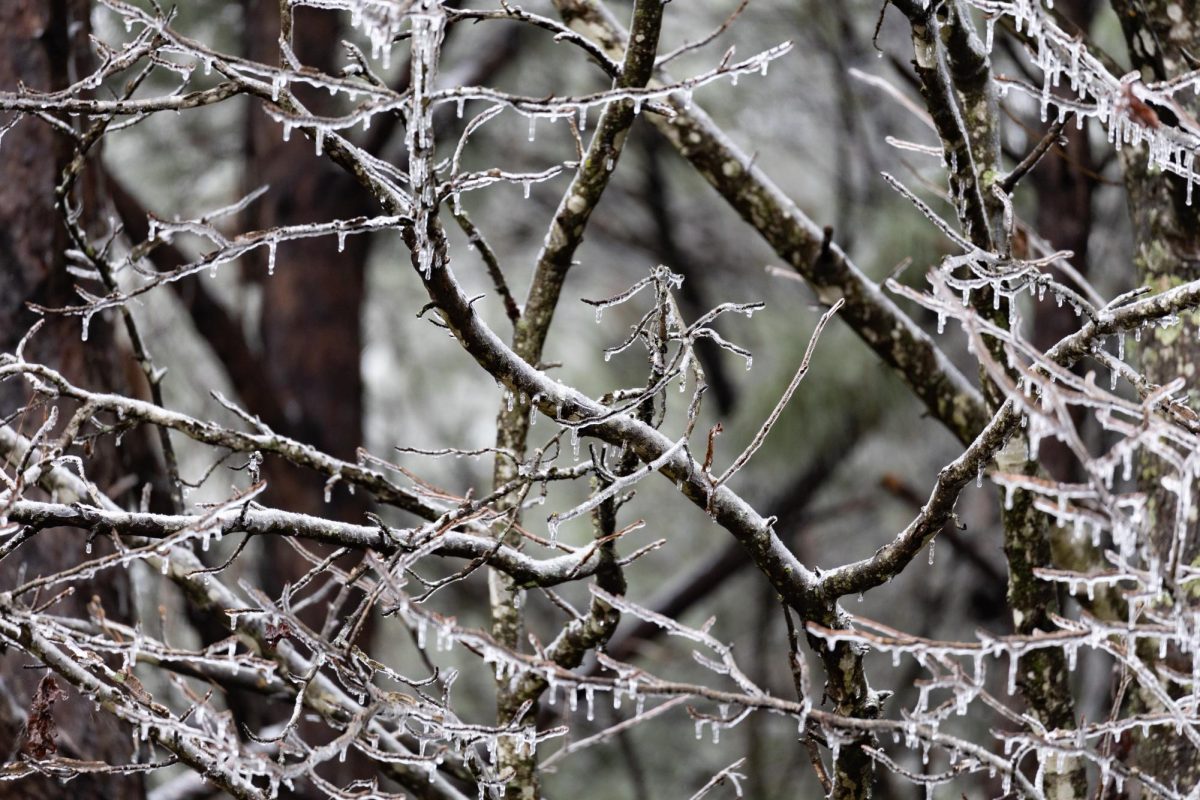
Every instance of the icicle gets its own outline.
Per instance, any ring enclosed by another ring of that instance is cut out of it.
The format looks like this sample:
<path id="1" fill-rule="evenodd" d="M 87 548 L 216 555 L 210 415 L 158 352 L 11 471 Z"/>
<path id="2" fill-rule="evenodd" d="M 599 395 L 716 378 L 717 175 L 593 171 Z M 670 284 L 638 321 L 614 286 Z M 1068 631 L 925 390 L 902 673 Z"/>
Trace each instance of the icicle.
<path id="1" fill-rule="evenodd" d="M 314 130 L 315 153 L 319 158 L 323 153 L 323 147 L 324 129 L 319 127 Z"/>
<path id="2" fill-rule="evenodd" d="M 340 254 L 344 251 L 346 238 L 346 232 L 343 230 L 339 230 L 337 234 L 337 249 Z"/>
<path id="3" fill-rule="evenodd" d="M 430 248 L 427 243 L 420 247 L 418 254 L 418 267 L 425 279 L 429 279 L 432 271 L 432 253 Z"/>
<path id="4" fill-rule="evenodd" d="M 276 262 L 276 242 L 273 240 L 268 243 L 268 274 L 273 276 Z"/>
<path id="5" fill-rule="evenodd" d="M 931 567 L 934 563 L 935 555 L 935 540 L 931 539 L 929 543 L 928 554 L 928 563 Z"/>
<path id="6" fill-rule="evenodd" d="M 536 116 L 531 115 L 529 118 L 528 142 L 535 142 L 536 132 Z"/>
<path id="7" fill-rule="evenodd" d="M 527 201 L 530 197 L 531 189 L 531 181 L 527 179 L 522 180 L 523 192 L 523 196 Z"/>

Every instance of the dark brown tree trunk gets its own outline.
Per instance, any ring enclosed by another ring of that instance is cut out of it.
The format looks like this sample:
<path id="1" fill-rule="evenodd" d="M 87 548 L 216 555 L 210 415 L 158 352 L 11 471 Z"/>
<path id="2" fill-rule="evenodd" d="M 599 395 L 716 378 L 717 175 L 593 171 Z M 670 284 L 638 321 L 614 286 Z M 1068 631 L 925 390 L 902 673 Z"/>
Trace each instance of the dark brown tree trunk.
<path id="1" fill-rule="evenodd" d="M 76 300 L 72 279 L 65 270 L 66 233 L 54 207 L 54 189 L 71 154 L 70 142 L 47 126 L 28 119 L 7 134 L 0 150 L 0 351 L 11 352 L 36 319 L 25 303 L 60 306 Z M 0 85 L 50 90 L 64 87 L 87 68 L 88 0 L 6 0 L 0 4 Z M 26 356 L 62 371 L 72 382 L 107 391 L 131 391 L 122 369 L 127 365 L 106 319 L 93 319 L 87 343 L 82 341 L 79 319 L 49 316 L 43 329 L 26 345 Z M 133 755 L 131 731 L 67 688 L 68 698 L 51 709 L 59 730 L 58 749 L 60 756 L 118 764 L 129 763 Z M 35 689 L 46 672 L 12 649 L 0 656 L 0 753 L 6 760 L 21 752 L 23 726 Z M 26 578 L 57 572 L 82 560 L 85 536 L 78 531 L 48 530 L 39 534 L 0 564 L 0 591 L 12 588 L 22 571 Z M 27 800 L 59 798 L 128 800 L 145 796 L 140 776 L 83 775 L 67 786 L 46 777 L 0 783 L 0 797 Z M 75 584 L 75 592 L 57 605 L 59 613 L 86 619 L 88 600 L 97 599 L 108 617 L 130 619 L 133 599 L 127 574 L 121 571 Z M 142 472 L 154 459 L 147 440 L 133 433 L 118 452 L 110 440 L 96 445 L 109 453 L 91 463 L 101 466 L 88 477 L 106 489 L 130 472 Z M 0 415 L 7 417 L 31 400 L 25 384 L 15 380 L 0 384 Z M 28 435 L 45 421 L 46 408 L 30 408 L 11 423 Z"/>
<path id="2" fill-rule="evenodd" d="M 333 236 L 278 247 L 273 274 L 268 274 L 268 256 L 261 251 L 246 280 L 262 284 L 263 297 L 260 331 L 267 375 L 287 421 L 287 433 L 335 456 L 352 460 L 362 437 L 363 386 L 359 366 L 362 343 L 360 325 L 368 236 L 347 237 L 342 250 Z M 298 135 L 284 143 L 280 126 L 256 108 L 251 110 L 247 130 L 247 189 L 269 183 L 271 191 L 250 209 L 251 225 L 258 228 L 352 217 L 372 211 L 371 199 L 325 159 L 316 157 L 313 143 Z M 338 489 L 330 504 L 323 503 L 322 479 L 271 464 L 267 472 L 272 502 L 292 510 L 343 517 L 360 517 L 366 503 Z M 295 13 L 293 49 L 302 63 L 329 73 L 335 73 L 342 29 L 337 14 L 298 8 Z M 250 2 L 245 50 L 250 58 L 268 63 L 279 62 L 279 4 L 273 0 Z M 318 114 L 325 98 L 296 86 L 298 97 Z M 267 589 L 275 589 L 289 574 L 285 568 Z"/>
<path id="3" fill-rule="evenodd" d="M 1088 244 L 1092 229 L 1092 194 L 1096 184 L 1087 127 L 1078 131 L 1073 123 L 1063 130 L 1064 145 L 1055 147 L 1037 166 L 1028 178 L 1037 202 L 1035 231 L 1046 239 L 1054 249 L 1072 251 L 1071 267 L 1086 277 L 1088 273 Z M 1034 316 L 1033 344 L 1045 351 L 1078 329 L 1079 320 L 1068 305 L 1057 307 L 1048 304 Z M 1055 479 L 1071 481 L 1080 479 L 1080 467 L 1067 447 L 1057 440 L 1053 439 L 1043 443 L 1041 463 Z M 1097 0 L 1060 0 L 1054 8 L 1086 35 L 1095 16 Z M 1055 269 L 1055 279 L 1069 286 L 1074 282 Z"/>
<path id="4" fill-rule="evenodd" d="M 353 461 L 362 442 L 363 402 L 361 317 L 369 236 L 351 236 L 341 244 L 333 236 L 280 245 L 273 260 L 262 251 L 242 279 L 261 288 L 263 309 L 259 327 L 265 375 L 260 376 L 283 414 L 282 432 L 334 456 Z M 247 227 L 261 229 L 376 213 L 373 201 L 341 171 L 316 155 L 314 142 L 298 134 L 284 143 L 281 126 L 257 108 L 251 108 L 246 127 L 246 190 L 269 184 L 271 190 L 248 210 Z M 359 523 L 369 506 L 363 493 L 352 495 L 339 485 L 327 490 L 322 477 L 279 461 L 266 461 L 267 501 L 280 508 Z M 299 7 L 294 12 L 292 46 L 301 63 L 335 75 L 343 32 L 338 14 Z M 248 5 L 245 47 L 247 56 L 264 63 L 280 64 L 280 4 L 274 0 L 252 0 Z M 268 539 L 259 567 L 261 588 L 274 598 L 312 566 L 284 541 Z M 290 708 L 264 709 L 260 698 L 246 698 L 237 711 L 250 727 L 286 717 Z M 339 783 L 371 777 L 370 764 L 352 752 L 347 762 L 330 765 Z M 319 114 L 329 101 L 328 94 L 297 85 L 290 88 L 309 109 Z M 304 725 L 301 734 L 315 746 L 330 737 L 327 728 Z M 319 631 L 328 606 L 319 603 L 304 619 Z M 354 610 L 355 596 L 347 606 L 334 614 L 343 617 Z M 300 786 L 288 796 L 305 797 L 309 787 Z M 369 640 L 373 626 L 367 624 L 359 638 Z M 243 398 L 253 397 L 254 391 L 240 391 Z"/>

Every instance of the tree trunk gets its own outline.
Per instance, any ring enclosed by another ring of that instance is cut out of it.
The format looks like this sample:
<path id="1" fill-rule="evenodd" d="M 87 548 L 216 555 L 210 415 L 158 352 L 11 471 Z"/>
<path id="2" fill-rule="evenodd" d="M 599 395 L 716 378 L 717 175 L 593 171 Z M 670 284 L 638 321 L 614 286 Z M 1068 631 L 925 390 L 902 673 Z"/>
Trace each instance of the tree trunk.
<path id="1" fill-rule="evenodd" d="M 1134 235 L 1134 259 L 1139 282 L 1157 292 L 1200 277 L 1200 217 L 1197 205 L 1186 205 L 1186 183 L 1174 176 L 1149 172 L 1144 147 L 1122 149 L 1121 155 Z M 1188 55 L 1200 52 L 1200 3 L 1195 0 L 1114 0 L 1133 62 L 1145 82 L 1165 80 L 1192 70 Z M 1153 328 L 1143 335 L 1139 353 L 1142 372 L 1149 381 L 1161 385 L 1183 375 L 1189 381 L 1188 400 L 1194 409 L 1200 400 L 1195 379 L 1196 364 L 1200 362 L 1200 317 L 1193 313 L 1183 315 L 1180 324 L 1167 328 Z M 1186 790 L 1200 783 L 1200 758 L 1185 738 L 1160 732 L 1135 739 L 1131 757 L 1138 766 L 1168 784 Z M 1169 584 L 1164 589 L 1186 599 L 1188 595 L 1170 585 L 1176 564 L 1168 563 L 1177 534 L 1176 495 L 1163 486 L 1164 465 L 1155 458 L 1141 459 L 1138 480 L 1148 495 L 1148 512 L 1153 534 L 1152 549 L 1162 562 L 1162 572 Z M 1185 519 L 1184 547 L 1175 555 L 1176 562 L 1191 563 L 1198 553 L 1197 520 Z M 1189 91 L 1175 97 L 1194 117 L 1200 105 Z M 1162 125 L 1175 125 L 1178 121 L 1170 109 L 1154 107 Z M 1157 702 L 1143 693 L 1130 699 L 1140 709 L 1155 709 Z M 1176 653 L 1168 652 L 1165 665 L 1180 669 Z M 1158 652 L 1142 653 L 1144 661 L 1158 661 Z M 1192 669 L 1189 656 L 1183 669 Z"/>
<path id="2" fill-rule="evenodd" d="M 24 120 L 5 136 L 0 154 L 0 350 L 11 353 L 36 319 L 26 306 L 29 301 L 53 307 L 75 302 L 74 279 L 65 271 L 66 232 L 54 207 L 55 187 L 73 151 L 66 138 L 34 120 Z M 60 89 L 88 68 L 89 3 L 85 0 L 6 0 L 0 4 L 0 86 L 24 85 L 43 91 Z M 46 324 L 25 347 L 26 357 L 58 368 L 70 381 L 104 391 L 131 392 L 122 368 L 127 365 L 108 320 L 98 317 L 91 322 L 88 342 L 82 342 L 79 318 L 47 316 Z M 70 758 L 101 761 L 116 765 L 129 763 L 134 755 L 131 731 L 59 682 L 69 696 L 51 708 L 58 730 L 58 754 Z M 23 747 L 23 728 L 33 694 L 46 672 L 31 667 L 29 657 L 13 649 L 0 655 L 0 755 L 13 760 Z M 85 537 L 80 531 L 44 530 L 0 564 L 0 591 L 11 589 L 18 580 L 57 572 L 82 561 Z M 80 775 L 67 787 L 45 776 L 0 783 L 0 799 L 36 800 L 70 797 L 80 800 L 131 800 L 145 796 L 141 776 Z M 133 599 L 127 572 L 120 570 L 75 584 L 75 593 L 57 604 L 58 613 L 87 620 L 87 604 L 95 597 L 111 619 L 131 620 Z M 148 439 L 132 431 L 119 451 L 109 439 L 96 443 L 101 453 L 88 477 L 104 489 L 134 470 L 147 479 L 146 465 L 155 463 Z M 7 417 L 31 399 L 24 382 L 12 380 L 0 384 L 0 416 Z M 49 409 L 34 407 L 11 423 L 29 436 L 45 421 Z"/>

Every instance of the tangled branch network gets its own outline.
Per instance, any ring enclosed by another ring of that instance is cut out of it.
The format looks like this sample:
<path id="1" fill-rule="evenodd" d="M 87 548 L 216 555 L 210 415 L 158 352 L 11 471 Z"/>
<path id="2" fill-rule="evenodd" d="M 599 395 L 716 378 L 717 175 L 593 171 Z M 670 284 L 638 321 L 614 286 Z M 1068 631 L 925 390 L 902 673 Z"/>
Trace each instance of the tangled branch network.
<path id="1" fill-rule="evenodd" d="M 756 713 L 786 717 L 811 750 L 818 779 L 833 796 L 863 796 L 862 781 L 879 769 L 933 789 L 967 776 L 998 780 L 1004 793 L 1044 799 L 1077 774 L 1117 791 L 1135 784 L 1158 798 L 1200 797 L 1122 760 L 1113 744 L 1129 733 L 1175 735 L 1200 752 L 1200 633 L 1193 554 L 1200 456 L 1200 420 L 1185 401 L 1185 377 L 1155 385 L 1128 363 L 1125 340 L 1176 323 L 1200 303 L 1200 281 L 1108 299 L 1070 269 L 1068 252 L 1015 253 L 1012 189 L 1032 163 L 985 183 L 984 153 L 950 131 L 971 95 L 953 87 L 955 59 L 988 60 L 997 23 L 1014 27 L 1045 84 L 995 80 L 999 92 L 1028 93 L 1046 121 L 1095 120 L 1116 147 L 1146 146 L 1150 166 L 1192 191 L 1200 132 L 1181 95 L 1200 91 L 1200 72 L 1157 83 L 1115 74 L 1031 0 L 926 4 L 895 2 L 911 20 L 927 97 L 943 88 L 956 113 L 931 114 L 956 219 L 951 223 L 892 176 L 885 179 L 945 236 L 953 252 L 930 270 L 928 290 L 888 281 L 889 292 L 960 326 L 990 396 L 974 388 L 921 328 L 847 259 L 708 118 L 698 104 L 710 83 L 762 75 L 792 51 L 787 41 L 738 61 L 731 50 L 708 70 L 675 81 L 657 51 L 664 4 L 638 0 L 628 35 L 594 2 L 562 2 L 564 23 L 503 3 L 496 9 L 449 8 L 436 0 L 291 0 L 283 3 L 277 65 L 225 53 L 180 32 L 174 13 L 115 0 L 99 0 L 94 70 L 56 92 L 10 87 L 0 93 L 1 135 L 19 125 L 48 124 L 74 148 L 56 195 L 78 301 L 38 312 L 77 320 L 85 341 L 93 318 L 121 318 L 153 397 L 98 391 L 24 354 L 40 325 L 0 360 L 0 380 L 24 383 L 29 402 L 4 412 L 0 560 L 14 562 L 49 528 L 77 531 L 69 566 L 0 585 L 0 641 L 46 671 L 22 744 L 0 778 L 167 771 L 181 764 L 235 798 L 267 798 L 303 785 L 332 798 L 509 796 L 528 776 L 667 713 L 685 714 L 714 740 Z M 347 461 L 282 433 L 223 397 L 230 425 L 171 410 L 136 318 L 140 299 L 264 251 L 269 275 L 284 242 L 399 233 L 429 302 L 421 311 L 502 387 L 501 445 L 479 451 L 399 449 L 409 455 L 495 458 L 499 480 L 486 494 L 440 486 L 367 450 Z M 752 366 L 751 352 L 716 331 L 718 318 L 757 313 L 761 302 L 724 302 L 689 320 L 676 302 L 682 278 L 666 265 L 592 307 L 636 319 L 602 355 L 644 354 L 645 381 L 590 394 L 550 377 L 541 350 L 572 257 L 618 163 L 630 125 L 645 114 L 814 288 L 823 307 L 801 364 L 773 410 L 726 468 L 714 465 L 716 428 L 699 430 L 707 384 L 697 344 L 706 341 Z M 824 328 L 840 314 L 963 443 L 912 522 L 876 551 L 829 569 L 803 563 L 736 486 L 804 378 Z M 115 225 L 99 233 L 79 180 L 102 137 L 164 114 L 248 100 L 277 126 L 281 142 L 300 135 L 371 194 L 374 214 L 234 232 L 234 221 L 270 187 L 191 219 L 148 217 L 144 240 Z M 1037 565 L 1036 578 L 1077 601 L 1046 629 L 947 642 L 924 639 L 844 611 L 841 598 L 881 588 L 932 550 L 967 485 L 987 479 L 1004 491 L 1010 512 L 1030 508 L 1084 568 Z M 657 474 L 740 545 L 783 602 L 796 699 L 781 699 L 748 675 L 709 625 L 689 626 L 633 598 L 623 570 L 678 534 L 639 542 L 644 521 L 617 524 L 618 511 Z M 496 20 L 547 31 L 591 65 L 607 88 L 587 94 L 533 97 L 455 81 L 442 56 L 447 31 Z M 545 184 L 569 180 L 544 238 L 527 302 L 518 304 L 484 236 L 464 212 L 464 197 L 496 186 Z M 1051 651 L 1069 665 L 1097 654 L 1117 665 L 1146 703 L 1136 711 L 1061 725 L 1019 697 L 1040 680 L 1030 656 Z M 228 636 L 187 646 L 151 619 L 119 620 L 95 600 L 82 615 L 65 610 L 78 586 L 130 571 L 178 590 L 191 619 L 222 625 Z M 92 479 L 98 444 L 144 428 L 158 431 L 170 504 L 164 511 L 108 493 Z M 563 617 L 546 640 L 515 641 L 438 609 L 447 588 L 485 575 L 514 614 L 527 596 L 547 600 Z M 54 745 L 52 707 L 67 686 L 131 732 L 134 757 L 121 764 L 65 758 Z M 327 489 L 366 493 L 374 513 L 352 522 L 288 511 L 267 503 L 264 459 L 282 460 L 324 478 Z M 660 676 L 606 651 L 621 616 L 636 618 L 693 649 L 701 679 Z M 370 53 L 345 41 L 345 66 L 335 75 L 302 64 L 291 46 L 292 11 L 302 6 L 345 14 Z M 535 140 L 539 126 L 570 133 L 571 151 L 530 171 L 492 165 L 477 136 L 484 126 L 516 115 Z M 239 577 L 252 539 L 285 538 L 308 567 L 276 594 Z M 182 444 L 240 472 L 220 500 L 191 505 L 172 451 Z M 913 661 L 923 673 L 915 706 L 892 709 L 863 666 L 870 652 Z M 1046 350 L 1022 333 L 1026 317 L 1050 301 L 1076 309 L 1078 330 Z M 471 669 L 493 678 L 504 714 L 483 723 L 457 679 Z M 402 667 L 362 634 L 376 622 L 410 631 L 417 656 Z M 222 698 L 238 691 L 268 698 L 285 712 L 254 727 L 240 723 Z M 1042 441 L 1064 444 L 1084 478 L 1067 484 L 1036 469 Z M 393 163 L 365 146 L 372 124 L 402 125 L 404 156 Z M 1161 465 L 1169 519 L 1136 480 L 1134 465 L 1148 458 Z M 455 272 L 481 259 L 496 297 L 470 297 Z M 615 724 L 578 738 L 570 723 L 594 718 L 598 696 L 623 713 Z M 742 784 L 737 761 L 714 775 L 695 796 Z M 452 256 L 445 220 L 462 227 L 474 253 Z M 402 89 L 384 77 L 401 48 L 412 65 Z M 155 258 L 185 241 L 194 256 L 167 270 Z M 986 734 L 964 723 L 979 708 L 1004 721 Z M 514 330 L 510 344 L 490 322 L 496 299 Z M 586 583 L 581 611 L 554 590 Z M 349 779 L 335 768 L 350 755 L 370 766 Z M 445 653 L 470 661 L 462 670 L 437 666 Z M 1148 647 L 1164 657 L 1155 670 L 1141 656 Z M 802 638 L 825 677 L 815 682 Z M 983 15 L 984 37 L 977 36 L 969 8 Z"/>

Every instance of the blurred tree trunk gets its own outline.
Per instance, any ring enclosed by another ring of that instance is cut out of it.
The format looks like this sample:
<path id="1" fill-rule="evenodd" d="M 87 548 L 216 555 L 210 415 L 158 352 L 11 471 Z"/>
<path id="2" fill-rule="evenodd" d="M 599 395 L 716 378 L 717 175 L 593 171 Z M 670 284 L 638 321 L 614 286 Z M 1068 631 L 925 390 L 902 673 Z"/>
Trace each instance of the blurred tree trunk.
<path id="1" fill-rule="evenodd" d="M 350 236 L 340 248 L 336 237 L 322 237 L 279 246 L 272 275 L 267 254 L 259 252 L 242 279 L 261 288 L 262 296 L 259 335 L 266 372 L 262 377 L 283 417 L 280 432 L 351 462 L 363 437 L 363 384 L 360 368 L 362 338 L 360 329 L 369 236 Z M 360 187 L 326 159 L 316 157 L 314 143 L 299 134 L 284 143 L 280 126 L 257 107 L 250 108 L 246 130 L 246 192 L 268 183 L 271 190 L 248 209 L 247 227 L 259 229 L 374 214 L 374 206 Z M 339 485 L 327 492 L 322 476 L 270 458 L 264 468 L 268 503 L 293 511 L 360 523 L 369 506 L 364 493 L 352 495 Z M 294 9 L 292 48 L 302 64 L 336 75 L 343 34 L 339 14 L 305 8 Z M 280 4 L 275 0 L 249 0 L 244 49 L 249 58 L 269 64 L 280 64 Z M 269 538 L 258 566 L 261 589 L 274 598 L 312 566 L 282 538 Z M 252 728 L 286 717 L 290 708 L 266 709 L 260 698 L 249 696 L 234 700 L 238 716 Z M 371 776 L 370 763 L 353 752 L 348 760 L 330 765 L 327 776 L 342 783 Z M 328 106 L 328 94 L 295 85 L 290 89 L 316 114 Z M 329 739 L 329 731 L 318 725 L 302 725 L 302 736 L 315 746 Z M 320 603 L 304 615 L 307 623 L 320 630 L 328 607 Z M 280 795 L 292 797 L 325 796 L 303 784 Z M 354 593 L 348 607 L 330 611 L 338 621 L 351 611 L 360 596 Z M 372 634 L 369 623 L 361 635 L 363 648 Z M 243 399 L 256 395 L 238 388 Z M 329 550 L 308 546 L 324 556 Z"/>
<path id="2" fill-rule="evenodd" d="M 1144 147 L 1122 149 L 1121 155 L 1134 235 L 1135 259 L 1139 282 L 1157 292 L 1200 277 L 1200 205 L 1187 205 L 1187 187 L 1182 179 L 1149 171 Z M 1145 82 L 1167 80 L 1194 69 L 1200 50 L 1200 0 L 1113 0 L 1134 65 Z M 1139 352 L 1142 372 L 1149 381 L 1161 385 L 1183 375 L 1191 386 L 1187 396 L 1193 409 L 1200 400 L 1194 377 L 1200 358 L 1200 318 L 1192 312 L 1170 329 L 1150 328 L 1143 337 Z M 1163 486 L 1164 467 L 1155 459 L 1143 459 L 1139 466 L 1139 482 L 1148 495 L 1148 512 L 1156 539 L 1151 545 L 1163 564 L 1162 575 L 1172 576 L 1179 561 L 1192 562 L 1198 554 L 1197 519 L 1185 519 L 1186 536 L 1177 538 L 1176 495 Z M 1200 783 L 1200 758 L 1183 736 L 1169 735 L 1161 729 L 1134 742 L 1132 757 L 1136 764 L 1166 783 L 1186 791 Z M 1172 109 L 1153 107 L 1162 125 L 1178 126 L 1180 121 Z M 1175 96 L 1195 118 L 1200 105 L 1189 91 Z M 1156 708 L 1157 701 L 1139 695 L 1129 701 L 1144 708 Z M 1164 590 L 1175 594 L 1175 603 L 1190 596 L 1169 584 Z M 1167 653 L 1166 665 L 1180 670 L 1176 653 Z M 1157 661 L 1156 652 L 1142 654 L 1145 659 Z M 1182 668 L 1191 671 L 1190 656 Z"/>
<path id="3" fill-rule="evenodd" d="M 288 434 L 340 458 L 352 460 L 362 439 L 363 387 L 359 365 L 362 346 L 360 323 L 369 236 L 348 236 L 341 252 L 334 236 L 279 246 L 273 275 L 267 275 L 267 255 L 261 251 L 246 280 L 260 284 L 263 294 L 260 333 L 268 380 L 283 411 Z M 247 120 L 246 161 L 247 191 L 268 183 L 272 190 L 249 209 L 251 227 L 259 228 L 345 218 L 370 213 L 373 207 L 364 192 L 326 159 L 316 158 L 313 143 L 299 135 L 284 143 L 279 125 L 255 107 Z M 291 510 L 358 521 L 366 507 L 365 501 L 336 488 L 329 504 L 323 503 L 323 480 L 304 471 L 268 463 L 270 502 Z M 302 63 L 331 74 L 337 72 L 341 26 L 338 15 L 306 8 L 295 9 L 293 49 Z M 279 63 L 279 4 L 273 0 L 252 0 L 248 6 L 245 50 L 249 58 L 267 63 Z M 268 566 L 277 573 L 268 577 L 267 591 L 274 594 L 300 565 L 288 552 Z M 319 114 L 327 98 L 298 86 L 293 89 L 305 104 Z"/>
<path id="4" fill-rule="evenodd" d="M 1071 123 L 1064 127 L 1061 146 L 1056 145 L 1028 177 L 1038 203 L 1034 230 L 1048 241 L 1053 248 L 1072 252 L 1071 266 L 1084 277 L 1088 275 L 1088 244 L 1092 229 L 1092 197 L 1096 184 L 1093 161 L 1089 139 L 1090 123 L 1081 130 Z M 1044 351 L 1078 329 L 1078 319 L 1069 306 L 1043 308 L 1034 317 L 1033 343 Z M 1058 480 L 1075 481 L 1081 479 L 1081 467 L 1067 447 L 1055 438 L 1043 443 L 1042 465 Z M 1054 9 L 1086 37 L 1097 12 L 1097 0 L 1059 0 Z M 1067 285 L 1074 284 L 1073 280 L 1055 268 L 1053 277 Z"/>
<path id="5" fill-rule="evenodd" d="M 66 232 L 53 205 L 54 189 L 72 152 L 69 141 L 48 126 L 24 121 L 6 135 L 0 153 L 0 349 L 10 353 L 37 318 L 25 306 L 30 301 L 54 307 L 75 301 L 74 280 L 65 270 Z M 41 91 L 61 89 L 84 73 L 88 68 L 89 0 L 6 0 L 0 4 L 0 86 L 25 85 Z M 130 392 L 130 382 L 122 371 L 128 364 L 109 321 L 99 317 L 91 323 L 87 346 L 82 342 L 79 319 L 50 316 L 26 348 L 26 356 L 60 370 L 73 382 L 104 391 Z M 59 729 L 58 752 L 65 757 L 128 764 L 134 755 L 130 730 L 58 681 L 69 697 L 51 708 Z M 82 532 L 60 529 L 41 532 L 0 565 L 0 590 L 12 588 L 22 570 L 26 579 L 63 570 L 81 560 L 85 538 Z M 0 750 L 5 758 L 22 747 L 22 731 L 31 699 L 45 671 L 32 669 L 28 658 L 11 651 L 0 655 Z M 80 775 L 68 788 L 48 777 L 0 783 L 0 798 L 34 800 L 70 797 L 80 800 L 144 798 L 141 776 Z M 55 607 L 61 613 L 86 619 L 88 601 L 96 597 L 110 618 L 131 619 L 133 598 L 127 572 L 122 570 L 75 584 L 75 592 Z M 102 466 L 87 475 L 104 490 L 130 474 L 146 479 L 156 461 L 148 440 L 134 431 L 118 450 L 110 441 L 99 441 L 96 448 L 109 451 L 91 463 Z M 13 379 L 0 385 L 0 415 L 8 417 L 31 399 L 25 383 Z M 46 411 L 35 407 L 11 423 L 29 436 L 45 421 Z M 82 186 L 83 193 L 94 195 L 94 187 Z M 97 541 L 101 553 L 107 542 Z"/>

